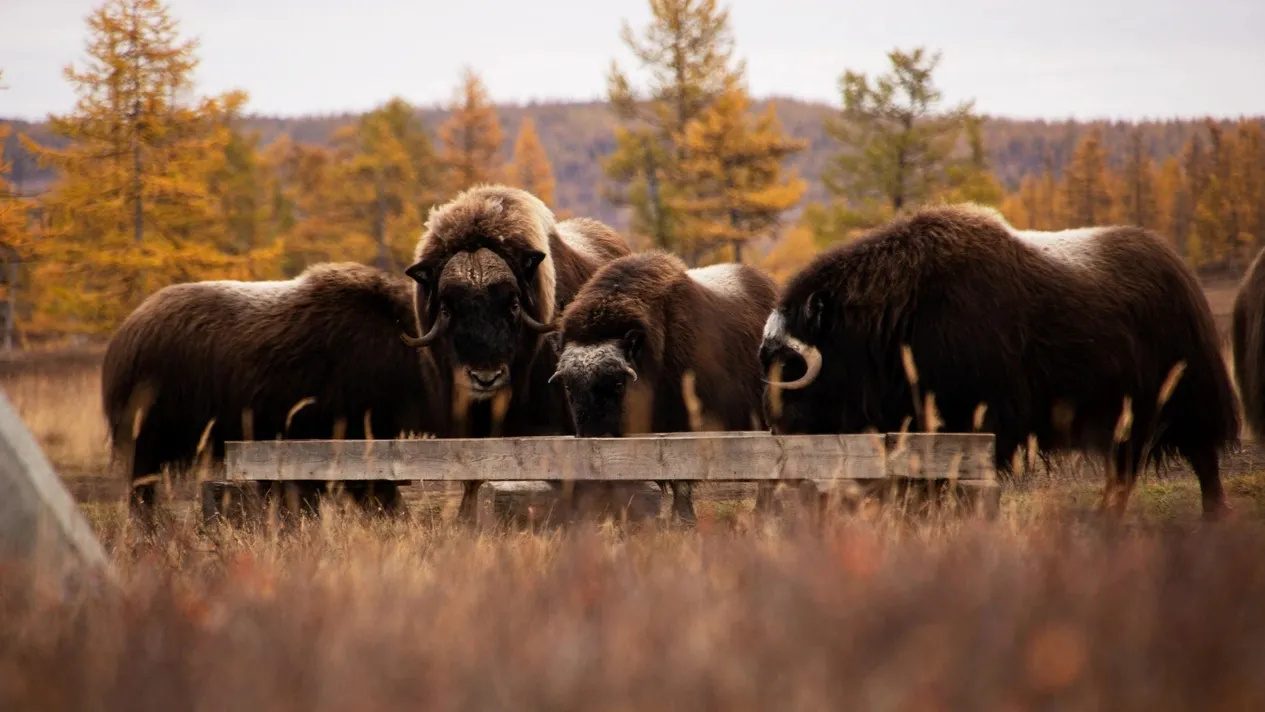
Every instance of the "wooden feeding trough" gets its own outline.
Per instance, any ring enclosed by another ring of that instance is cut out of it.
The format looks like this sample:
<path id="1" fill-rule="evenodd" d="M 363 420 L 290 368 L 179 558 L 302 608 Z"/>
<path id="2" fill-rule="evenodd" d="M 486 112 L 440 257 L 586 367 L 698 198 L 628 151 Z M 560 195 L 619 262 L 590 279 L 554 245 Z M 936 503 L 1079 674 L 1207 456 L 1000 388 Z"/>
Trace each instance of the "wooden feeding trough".
<path id="1" fill-rule="evenodd" d="M 1000 496 L 994 468 L 994 437 L 990 434 L 940 434 L 906 433 L 839 435 L 781 435 L 753 432 L 654 434 L 618 438 L 542 437 L 464 439 L 234 441 L 227 443 L 223 480 L 203 485 L 203 507 L 206 517 L 222 516 L 246 483 L 336 482 L 393 481 L 402 484 L 424 481 L 485 481 L 479 498 L 500 518 L 525 505 L 537 511 L 549 509 L 570 494 L 585 490 L 578 483 L 598 482 L 611 484 L 631 509 L 644 509 L 653 495 L 653 510 L 657 510 L 658 487 L 652 481 L 731 482 L 773 481 L 793 486 L 811 499 L 880 492 L 885 485 L 934 482 L 956 489 L 977 512 L 993 516 Z"/>

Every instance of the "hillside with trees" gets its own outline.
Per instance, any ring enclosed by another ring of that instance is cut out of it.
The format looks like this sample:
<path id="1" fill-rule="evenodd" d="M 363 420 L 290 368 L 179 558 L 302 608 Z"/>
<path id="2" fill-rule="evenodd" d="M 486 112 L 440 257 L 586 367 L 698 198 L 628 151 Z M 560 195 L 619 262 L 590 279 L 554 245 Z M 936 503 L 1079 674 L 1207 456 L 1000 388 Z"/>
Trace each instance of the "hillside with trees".
<path id="1" fill-rule="evenodd" d="M 245 91 L 200 97 L 193 83 L 198 42 L 182 38 L 176 21 L 161 0 L 106 0 L 87 20 L 86 63 L 65 70 L 79 100 L 71 110 L 40 123 L 0 122 L 0 241 L 4 294 L 15 317 L 4 332 L 30 342 L 106 335 L 145 296 L 170 283 L 213 278 L 264 279 L 293 276 L 317 261 L 353 260 L 396 271 L 406 264 L 430 208 L 472 184 L 496 180 L 532 190 L 562 215 L 594 216 L 625 230 L 634 246 L 670 248 L 692 266 L 727 260 L 753 261 L 783 279 L 822 248 L 923 203 L 970 200 L 995 207 L 1019 228 L 1052 229 L 1131 222 L 1159 231 L 1204 275 L 1236 275 L 1265 243 L 1265 123 L 1259 118 L 1137 122 L 1020 121 L 983 115 L 970 100 L 948 105 L 936 82 L 941 53 L 925 46 L 891 49 L 886 70 L 868 76 L 841 66 L 837 105 L 750 96 L 726 8 L 717 0 L 655 0 L 649 25 L 619 32 L 639 67 L 610 66 L 606 101 L 497 105 L 474 66 L 454 78 L 452 96 L 440 106 L 419 107 L 392 96 L 368 113 L 285 118 L 251 115 Z"/>

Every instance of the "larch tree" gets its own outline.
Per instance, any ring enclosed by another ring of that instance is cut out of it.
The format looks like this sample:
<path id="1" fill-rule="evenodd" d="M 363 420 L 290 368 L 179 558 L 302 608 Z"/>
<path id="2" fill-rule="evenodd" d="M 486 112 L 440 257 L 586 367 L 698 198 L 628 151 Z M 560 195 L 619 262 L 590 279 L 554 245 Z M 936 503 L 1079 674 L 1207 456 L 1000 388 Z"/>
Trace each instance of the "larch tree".
<path id="1" fill-rule="evenodd" d="M 957 157 L 958 142 L 973 117 L 971 100 L 945 107 L 942 94 L 932 80 L 941 56 L 919 47 L 907 52 L 897 49 L 888 53 L 890 72 L 873 78 L 849 69 L 839 81 L 844 105 L 842 113 L 827 123 L 827 133 L 844 148 L 823 171 L 822 180 L 836 202 L 827 209 L 835 215 L 822 214 L 820 207 L 814 223 L 824 242 L 844 236 L 835 233 L 847 227 L 872 225 L 902 210 L 943 196 L 976 173 L 969 169 L 971 157 Z"/>
<path id="2" fill-rule="evenodd" d="M 4 310 L 2 316 L 4 327 L 3 347 L 7 350 L 13 348 L 17 328 L 16 321 L 18 295 L 16 290 L 22 263 L 31 257 L 33 249 L 32 235 L 29 229 L 27 212 L 30 206 L 30 201 L 18 193 L 14 185 L 8 180 L 12 167 L 6 158 L 4 150 L 11 129 L 7 126 L 0 125 L 0 269 L 0 282 L 3 286 L 3 296 Z M 2 72 L 0 72 L 0 90 L 5 89 Z"/>
<path id="3" fill-rule="evenodd" d="M 1109 187 L 1106 158 L 1098 131 L 1092 131 L 1081 141 L 1064 173 L 1062 187 L 1062 193 L 1066 210 L 1066 227 L 1084 227 L 1097 226 L 1109 220 L 1112 210 L 1112 198 Z"/>
<path id="4" fill-rule="evenodd" d="M 1232 198 L 1239 207 L 1241 218 L 1246 260 L 1250 261 L 1254 254 L 1265 246 L 1265 130 L 1259 121 L 1241 120 L 1237 128 L 1236 141 L 1238 147 L 1236 176 Z"/>
<path id="5" fill-rule="evenodd" d="M 773 105 L 762 115 L 754 118 L 750 113 L 750 102 L 744 89 L 736 84 L 687 125 L 684 137 L 684 157 L 680 165 L 681 189 L 668 205 L 680 215 L 682 243 L 678 248 L 690 264 L 698 264 L 704 255 L 729 247 L 729 258 L 741 263 L 744 246 L 756 239 L 768 236 L 779 224 L 782 214 L 800 201 L 808 185 L 797 176 L 784 175 L 783 162 L 787 157 L 807 147 L 807 143 L 784 136 Z"/>
<path id="6" fill-rule="evenodd" d="M 471 69 L 465 69 L 450 110 L 450 115 L 437 131 L 441 142 L 440 161 L 445 171 L 445 189 L 450 195 L 475 185 L 496 180 L 502 173 L 501 149 L 503 140 L 503 133 L 497 113 L 480 78 Z"/>
<path id="7" fill-rule="evenodd" d="M 552 208 L 554 204 L 556 183 L 548 157 L 531 117 L 525 116 L 522 121 L 514 143 L 513 157 L 507 168 L 509 183 L 532 193 Z"/>
<path id="8" fill-rule="evenodd" d="M 1157 210 L 1157 228 L 1171 243 L 1180 254 L 1184 254 L 1184 243 L 1178 243 L 1178 223 L 1181 195 L 1184 189 L 1184 180 L 1180 160 L 1177 156 L 1171 156 L 1160 165 L 1156 178 Z"/>
<path id="9" fill-rule="evenodd" d="M 1118 205 L 1120 222 L 1155 230 L 1159 225 L 1159 210 L 1156 192 L 1156 169 L 1145 144 L 1141 130 L 1135 127 L 1129 134 L 1125 164 L 1119 182 Z"/>
<path id="10" fill-rule="evenodd" d="M 657 247 L 674 250 L 681 243 L 681 224 L 671 205 L 681 195 L 682 165 L 688 153 L 685 143 L 686 128 L 741 77 L 745 63 L 733 60 L 734 42 L 728 11 L 715 0 L 650 0 L 651 22 L 639 35 L 624 21 L 620 37 L 649 77 L 645 90 L 636 90 L 626 73 L 613 61 L 608 77 L 608 98 L 618 122 L 615 151 L 602 161 L 607 181 L 602 188 L 604 196 L 616 205 L 631 209 L 631 227 L 634 232 L 648 236 Z"/>
<path id="11" fill-rule="evenodd" d="M 41 288 L 38 325 L 55 331 L 107 332 L 148 294 L 172 282 L 218 276 L 250 276 L 251 258 L 220 252 L 213 240 L 218 214 L 208 189 L 208 175 L 216 168 L 232 135 L 226 123 L 246 98 L 241 92 L 196 101 L 190 98 L 197 42 L 179 40 L 176 23 L 160 0 L 108 0 L 88 17 L 87 63 L 81 68 L 69 65 L 64 72 L 79 96 L 73 112 L 49 117 L 49 131 L 69 141 L 64 149 L 47 148 L 26 140 L 26 147 L 45 165 L 56 167 L 61 179 L 43 202 L 49 228 L 41 244 L 40 274 L 31 280 Z"/>

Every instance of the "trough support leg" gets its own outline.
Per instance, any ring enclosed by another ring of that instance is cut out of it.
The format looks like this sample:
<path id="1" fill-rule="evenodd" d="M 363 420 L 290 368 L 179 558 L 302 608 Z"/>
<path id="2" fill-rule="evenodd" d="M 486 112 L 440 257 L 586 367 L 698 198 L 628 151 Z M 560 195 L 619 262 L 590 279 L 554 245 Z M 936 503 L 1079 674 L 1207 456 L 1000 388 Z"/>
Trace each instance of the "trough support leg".
<path id="1" fill-rule="evenodd" d="M 467 481 L 462 483 L 463 489 L 463 495 L 456 516 L 456 521 L 461 525 L 473 526 L 477 524 L 478 516 L 478 493 L 483 481 Z"/>
<path id="2" fill-rule="evenodd" d="M 407 514 L 407 510 L 398 483 L 388 480 L 377 480 L 373 481 L 350 483 L 346 486 L 346 490 L 354 502 L 361 511 L 372 516 L 385 516 L 389 518 L 399 518 Z"/>
<path id="3" fill-rule="evenodd" d="M 757 483 L 757 491 L 754 509 L 754 513 L 761 516 L 773 514 L 776 504 L 775 493 L 777 485 L 775 482 L 761 481 Z"/>

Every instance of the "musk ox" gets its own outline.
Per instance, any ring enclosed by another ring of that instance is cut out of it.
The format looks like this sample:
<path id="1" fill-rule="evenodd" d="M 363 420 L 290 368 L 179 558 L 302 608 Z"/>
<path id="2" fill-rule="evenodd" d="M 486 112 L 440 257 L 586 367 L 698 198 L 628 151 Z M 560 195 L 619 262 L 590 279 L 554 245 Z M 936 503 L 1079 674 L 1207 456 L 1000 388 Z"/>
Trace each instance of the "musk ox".
<path id="1" fill-rule="evenodd" d="M 932 393 L 942 432 L 993 432 L 999 471 L 1008 472 L 1017 449 L 1033 434 L 1041 456 L 1064 449 L 1103 455 L 1112 474 L 1103 503 L 1111 515 L 1121 515 L 1138 469 L 1179 456 L 1189 462 L 1199 480 L 1205 517 L 1217 517 L 1226 507 L 1219 474 L 1218 452 L 1237 441 L 1239 415 L 1209 306 L 1192 273 L 1159 237 L 1141 228 L 1114 226 L 1052 232 L 1016 231 L 994 210 L 968 205 L 927 207 L 873 230 L 856 241 L 824 251 L 787 283 L 766 325 L 760 355 L 764 369 L 779 361 L 788 380 L 769 384 L 770 421 L 779 433 L 856 433 L 871 428 L 895 432 L 913 417 L 913 429 L 924 429 L 927 396 Z M 905 365 L 905 346 L 914 363 Z"/>
<path id="2" fill-rule="evenodd" d="M 430 358 L 400 342 L 400 333 L 413 321 L 410 280 L 358 264 L 334 263 L 313 266 L 294 279 L 283 281 L 208 281 L 171 285 L 149 296 L 119 327 L 109 343 L 103 364 L 103 402 L 116 459 L 126 464 L 131 480 L 158 474 L 165 465 L 180 473 L 194 464 L 201 443 L 214 461 L 222 461 L 226 440 L 399 438 L 403 432 L 443 434 L 446 416 L 432 390 L 438 378 Z M 140 484 L 133 492 L 134 510 L 148 521 L 153 508 L 154 484 Z M 374 494 L 391 510 L 399 507 L 398 489 L 392 482 L 373 483 Z M 359 500 L 368 486 L 359 483 L 348 488 Z"/>
<path id="3" fill-rule="evenodd" d="M 765 319 L 777 300 L 774 281 L 754 267 L 730 263 L 687 270 L 680 258 L 657 250 L 622 257 L 601 268 L 582 288 L 561 316 L 561 338 L 554 341 L 559 354 L 557 370 L 550 380 L 563 386 L 577 434 L 588 437 L 616 437 L 635 432 L 683 432 L 693 430 L 683 380 L 692 371 L 695 396 L 704 417 L 722 430 L 764 429 L 762 372 L 757 354 Z M 689 482 L 672 482 L 674 515 L 690 522 L 694 516 Z M 762 482 L 757 505 L 763 508 L 772 489 Z"/>
<path id="4" fill-rule="evenodd" d="M 1237 383 L 1242 404 L 1245 423 L 1254 436 L 1259 439 L 1265 439 L 1265 381 L 1262 377 L 1265 366 L 1265 287 L 1265 270 L 1262 266 L 1265 250 L 1257 254 L 1243 278 L 1236 294 L 1232 310 L 1231 339 L 1235 379 Z"/>
<path id="5" fill-rule="evenodd" d="M 546 380 L 553 374 L 552 350 L 544 346 L 543 335 L 555 330 L 554 320 L 598 266 L 631 252 L 624 238 L 596 219 L 576 218 L 559 221 L 542 201 L 525 190 L 497 185 L 480 185 L 467 190 L 432 211 L 415 252 L 415 262 L 404 271 L 415 281 L 415 313 L 419 337 L 405 340 L 415 347 L 429 347 L 438 365 L 443 402 L 451 404 L 458 436 L 471 437 L 561 434 L 570 432 L 564 399 L 552 392 Z M 458 518 L 473 519 L 479 481 L 466 483 Z"/>

